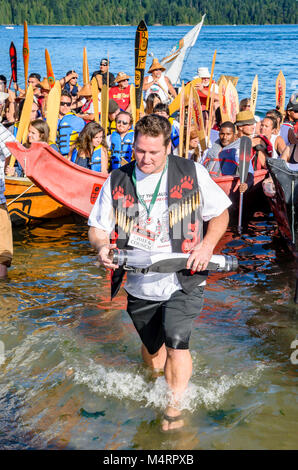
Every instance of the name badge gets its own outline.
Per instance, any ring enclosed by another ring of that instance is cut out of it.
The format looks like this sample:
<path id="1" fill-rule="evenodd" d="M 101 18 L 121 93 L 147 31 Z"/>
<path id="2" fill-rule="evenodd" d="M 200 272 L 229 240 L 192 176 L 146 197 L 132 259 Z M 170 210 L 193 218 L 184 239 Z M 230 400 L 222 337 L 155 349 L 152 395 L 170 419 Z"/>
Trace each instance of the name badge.
<path id="1" fill-rule="evenodd" d="M 137 225 L 133 229 L 131 233 L 128 241 L 128 245 L 145 251 L 152 251 L 154 246 L 154 244 L 158 234 L 148 229 Z"/>

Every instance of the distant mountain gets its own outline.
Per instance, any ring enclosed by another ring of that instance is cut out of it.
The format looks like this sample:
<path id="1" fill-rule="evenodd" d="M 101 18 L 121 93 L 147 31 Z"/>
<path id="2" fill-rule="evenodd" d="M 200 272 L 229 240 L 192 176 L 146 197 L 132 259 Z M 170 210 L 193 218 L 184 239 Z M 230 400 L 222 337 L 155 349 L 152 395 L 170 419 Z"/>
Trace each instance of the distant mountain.
<path id="1" fill-rule="evenodd" d="M 206 13 L 205 23 L 210 25 L 233 24 L 296 24 L 298 20 L 297 0 L 165 0 L 36 0 L 0 0 L 0 23 L 5 24 L 21 24 L 25 20 L 30 24 L 110 25 L 137 25 L 142 18 L 148 25 L 159 24 L 166 25 L 189 24 L 195 24 L 199 22 L 203 13 Z"/>

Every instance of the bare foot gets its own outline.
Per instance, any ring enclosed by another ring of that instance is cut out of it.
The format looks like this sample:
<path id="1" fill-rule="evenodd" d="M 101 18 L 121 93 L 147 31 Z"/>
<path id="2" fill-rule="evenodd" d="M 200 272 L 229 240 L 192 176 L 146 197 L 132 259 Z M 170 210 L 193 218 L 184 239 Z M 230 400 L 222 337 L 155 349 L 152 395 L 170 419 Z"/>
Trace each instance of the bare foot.
<path id="1" fill-rule="evenodd" d="M 181 412 L 179 410 L 169 407 L 166 411 L 163 418 L 162 425 L 161 424 L 162 431 L 166 432 L 172 430 L 181 429 L 184 425 L 184 421 L 182 418 Z"/>

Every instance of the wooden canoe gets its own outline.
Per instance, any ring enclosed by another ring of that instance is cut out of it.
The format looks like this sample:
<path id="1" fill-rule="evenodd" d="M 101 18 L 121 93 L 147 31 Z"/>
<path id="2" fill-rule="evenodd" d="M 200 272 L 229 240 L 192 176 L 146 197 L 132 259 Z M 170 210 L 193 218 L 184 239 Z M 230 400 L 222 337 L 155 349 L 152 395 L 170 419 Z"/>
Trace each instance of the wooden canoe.
<path id="1" fill-rule="evenodd" d="M 7 143 L 8 148 L 18 160 L 21 165 L 26 168 L 26 174 L 39 188 L 61 204 L 65 206 L 69 209 L 86 218 L 88 217 L 99 193 L 102 186 L 109 174 L 92 171 L 81 167 L 71 162 L 57 152 L 51 147 L 44 143 L 33 143 L 29 149 L 27 149 L 17 142 Z M 213 179 L 224 191 L 229 196 L 238 195 L 239 191 L 232 193 L 239 179 L 237 176 L 221 176 Z M 255 176 L 253 188 L 255 190 L 259 187 L 267 172 L 266 170 L 260 170 L 255 172 Z"/>
<path id="2" fill-rule="evenodd" d="M 12 223 L 15 226 L 32 225 L 36 225 L 55 218 L 63 217 L 70 214 L 70 211 L 65 207 L 54 200 L 45 193 L 30 180 L 26 177 L 5 177 L 5 184 L 6 188 L 5 195 Z"/>

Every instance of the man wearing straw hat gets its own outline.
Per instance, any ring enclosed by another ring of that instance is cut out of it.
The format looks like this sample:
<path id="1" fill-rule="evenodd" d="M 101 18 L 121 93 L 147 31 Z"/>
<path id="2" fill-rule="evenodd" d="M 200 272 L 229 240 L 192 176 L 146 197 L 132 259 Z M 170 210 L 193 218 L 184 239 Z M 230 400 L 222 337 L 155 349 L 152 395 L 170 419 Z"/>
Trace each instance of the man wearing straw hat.
<path id="1" fill-rule="evenodd" d="M 162 103 L 168 104 L 171 100 L 177 96 L 177 94 L 169 78 L 164 75 L 165 69 L 159 62 L 157 58 L 154 58 L 150 67 L 148 71 L 151 75 L 144 78 L 143 90 L 145 93 L 145 102 L 150 93 L 156 93 L 160 96 Z"/>
<path id="2" fill-rule="evenodd" d="M 7 269 L 11 264 L 13 253 L 13 244 L 11 223 L 6 204 L 6 199 L 4 195 L 5 187 L 5 179 L 4 172 L 5 166 L 7 166 L 9 162 L 11 154 L 4 143 L 15 141 L 14 137 L 0 122 L 0 279 L 6 277 L 7 273 Z"/>
<path id="3" fill-rule="evenodd" d="M 118 85 L 110 88 L 109 93 L 109 98 L 115 101 L 119 106 L 120 110 L 130 112 L 131 108 L 130 103 L 130 86 L 128 83 L 129 78 L 130 78 L 127 74 L 123 72 L 119 72 L 114 82 Z"/>

